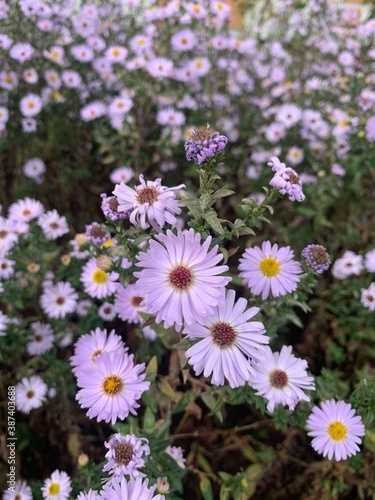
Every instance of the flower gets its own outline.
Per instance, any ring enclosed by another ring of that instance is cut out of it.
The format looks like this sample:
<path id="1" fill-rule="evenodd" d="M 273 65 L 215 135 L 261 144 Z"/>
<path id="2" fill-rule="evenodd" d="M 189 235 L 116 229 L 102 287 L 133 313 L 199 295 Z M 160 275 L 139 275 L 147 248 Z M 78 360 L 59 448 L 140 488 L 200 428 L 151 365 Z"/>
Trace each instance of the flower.
<path id="1" fill-rule="evenodd" d="M 308 367 L 306 361 L 295 357 L 291 352 L 292 346 L 283 346 L 280 352 L 273 353 L 268 345 L 265 349 L 265 363 L 257 362 L 254 366 L 255 370 L 255 374 L 251 379 L 250 385 L 259 392 L 255 393 L 262 396 L 268 400 L 267 410 L 273 412 L 276 405 L 280 404 L 284 406 L 288 406 L 290 410 L 294 410 L 296 404 L 301 400 L 310 401 L 310 399 L 302 390 L 314 390 L 315 386 L 313 377 L 308 376 L 306 371 Z"/>
<path id="2" fill-rule="evenodd" d="M 13 276 L 14 274 L 14 270 L 13 268 L 16 263 L 17 262 L 6 258 L 1 258 L 0 256 L 0 279 L 2 280 L 6 280 Z"/>
<path id="3" fill-rule="evenodd" d="M 117 221 L 127 219 L 132 211 L 131 209 L 126 212 L 121 212 L 123 213 L 118 212 L 118 208 L 119 204 L 118 200 L 116 196 L 112 196 L 108 197 L 104 192 L 100 195 L 102 199 L 101 208 L 104 215 L 113 221 Z"/>
<path id="4" fill-rule="evenodd" d="M 8 220 L 0 215 L 0 257 L 3 257 L 12 247 L 18 239 L 18 235 L 16 232 L 16 225 L 14 221 Z"/>
<path id="5" fill-rule="evenodd" d="M 360 451 L 358 446 L 361 442 L 360 436 L 365 436 L 365 429 L 360 416 L 356 415 L 354 410 L 351 405 L 343 401 L 336 401 L 332 399 L 322 403 L 321 408 L 314 406 L 312 412 L 306 422 L 306 427 L 311 431 L 307 434 L 313 438 L 311 445 L 316 451 L 326 457 L 330 460 L 334 457 L 336 461 L 344 460 Z"/>
<path id="6" fill-rule="evenodd" d="M 116 293 L 114 307 L 117 314 L 122 321 L 126 321 L 130 323 L 134 323 L 143 324 L 144 322 L 143 318 L 138 314 L 138 311 L 145 311 L 141 304 L 145 298 L 140 296 L 137 293 L 137 288 L 135 284 L 131 284 L 125 287 L 120 285 Z"/>
<path id="7" fill-rule="evenodd" d="M 68 314 L 74 312 L 77 304 L 78 295 L 70 283 L 66 282 L 59 282 L 55 285 L 48 286 L 41 296 L 40 299 L 41 306 L 46 315 L 50 318 L 63 318 Z"/>
<path id="8" fill-rule="evenodd" d="M 321 274 L 329 268 L 330 264 L 330 259 L 328 254 L 324 246 L 320 245 L 311 244 L 302 249 L 301 255 L 306 259 L 306 263 L 309 270 L 318 274 Z"/>
<path id="9" fill-rule="evenodd" d="M 114 329 L 109 332 L 108 334 L 106 329 L 95 328 L 95 330 L 91 330 L 89 334 L 86 334 L 80 337 L 75 344 L 74 355 L 70 358 L 70 362 L 73 367 L 73 373 L 78 377 L 79 372 L 88 367 L 96 366 L 96 358 L 104 352 L 106 353 L 127 352 L 128 350 L 120 336 L 116 334 Z"/>
<path id="10" fill-rule="evenodd" d="M 115 319 L 116 315 L 115 308 L 114 310 L 114 305 L 108 302 L 105 302 L 99 307 L 98 312 L 99 317 L 105 321 L 112 321 Z"/>
<path id="11" fill-rule="evenodd" d="M 140 477 L 134 478 L 131 477 L 129 480 L 124 479 L 116 481 L 111 481 L 111 483 L 103 486 L 103 489 L 100 493 L 99 499 L 104 500 L 164 500 L 165 496 L 160 494 L 154 495 L 156 484 L 149 488 L 148 485 L 148 479 L 144 480 Z"/>
<path id="12" fill-rule="evenodd" d="M 86 226 L 86 228 L 85 233 L 89 241 L 93 244 L 97 246 L 101 246 L 111 238 L 111 234 L 108 232 L 103 230 L 103 225 L 96 222 L 94 222 Z"/>
<path id="13" fill-rule="evenodd" d="M 38 115 L 42 108 L 42 102 L 41 98 L 37 95 L 32 93 L 30 93 L 23 97 L 20 101 L 20 110 L 23 116 L 28 117 L 32 117 Z"/>
<path id="14" fill-rule="evenodd" d="M 41 227 L 43 232 L 45 236 L 48 240 L 54 240 L 65 234 L 69 232 L 69 228 L 65 216 L 60 216 L 54 208 L 53 210 L 48 211 L 39 216 L 37 224 Z"/>
<path id="15" fill-rule="evenodd" d="M 212 383 L 216 385 L 223 385 L 226 378 L 232 388 L 244 385 L 248 381 L 251 374 L 255 374 L 251 361 L 255 360 L 264 361 L 264 349 L 263 344 L 269 343 L 269 338 L 264 335 L 265 331 L 264 325 L 260 322 L 250 322 L 249 319 L 253 317 L 259 312 L 259 308 L 253 307 L 244 312 L 248 301 L 242 297 L 235 302 L 235 290 L 229 290 L 225 299 L 225 303 L 215 307 L 213 313 L 203 317 L 195 323 L 184 328 L 183 333 L 190 339 L 202 339 L 186 351 L 185 355 L 197 375 L 203 373 L 206 378 L 212 373 Z"/>
<path id="16" fill-rule="evenodd" d="M 6 335 L 7 325 L 9 324 L 10 320 L 8 316 L 6 315 L 1 311 L 0 312 L 0 337 L 4 336 Z M 3 288 L 1 282 L 0 285 L 0 294 L 3 290 Z"/>
<path id="17" fill-rule="evenodd" d="M 116 185 L 113 194 L 117 197 L 118 203 L 118 212 L 127 212 L 131 210 L 129 217 L 130 222 L 136 226 L 146 229 L 152 226 L 155 230 L 160 231 L 166 223 L 173 225 L 177 222 L 174 214 L 180 214 L 181 210 L 178 206 L 175 192 L 186 186 L 184 184 L 170 188 L 161 185 L 161 179 L 145 182 L 143 174 L 139 175 L 140 185 L 136 186 L 134 190 L 123 183 Z"/>
<path id="18" fill-rule="evenodd" d="M 375 282 L 374 282 L 370 284 L 370 286 L 366 289 L 362 289 L 361 292 L 361 301 L 362 305 L 371 311 L 375 311 Z"/>
<path id="19" fill-rule="evenodd" d="M 176 461 L 180 468 L 186 469 L 186 465 L 185 464 L 186 460 L 183 456 L 183 452 L 184 450 L 180 447 L 172 446 L 170 445 L 166 447 L 164 451 Z"/>
<path id="20" fill-rule="evenodd" d="M 80 492 L 77 497 L 76 500 L 98 500 L 99 498 L 99 493 L 96 491 L 91 489 L 87 492 Z"/>
<path id="21" fill-rule="evenodd" d="M 16 393 L 15 402 L 17 410 L 28 414 L 33 409 L 39 408 L 43 403 L 46 398 L 46 394 L 48 389 L 47 386 L 39 376 L 35 375 L 29 378 L 25 377 L 16 385 Z"/>
<path id="22" fill-rule="evenodd" d="M 67 473 L 56 469 L 51 475 L 51 477 L 45 480 L 44 485 L 41 489 L 44 500 L 65 500 L 69 498 L 69 495 L 72 490 L 71 484 L 71 480 Z"/>
<path id="23" fill-rule="evenodd" d="M 150 450 L 147 438 L 139 438 L 133 434 L 122 435 L 121 433 L 116 433 L 109 441 L 104 443 L 106 448 L 109 450 L 105 456 L 107 463 L 103 466 L 103 471 L 108 472 L 113 475 L 118 476 L 129 475 L 136 478 L 139 473 L 138 469 L 144 467 L 145 463 L 143 457 L 141 456 L 150 454 Z"/>
<path id="24" fill-rule="evenodd" d="M 371 272 L 375 272 L 375 249 L 370 251 L 365 254 L 365 260 L 364 264 L 367 271 Z"/>
<path id="25" fill-rule="evenodd" d="M 297 201 L 302 202 L 305 198 L 302 189 L 302 183 L 296 171 L 291 168 L 285 166 L 285 164 L 280 162 L 277 157 L 272 157 L 267 165 L 271 166 L 275 173 L 269 184 L 273 187 L 277 189 L 282 195 L 287 194 L 291 202 L 292 201 Z"/>
<path id="26" fill-rule="evenodd" d="M 7 488 L 3 494 L 2 500 L 31 500 L 33 499 L 31 487 L 27 485 L 25 481 L 18 480 L 12 488 Z"/>
<path id="27" fill-rule="evenodd" d="M 96 359 L 96 366 L 91 366 L 78 374 L 77 386 L 81 388 L 75 396 L 82 408 L 88 408 L 87 416 L 91 418 L 96 417 L 98 421 L 104 420 L 113 424 L 119 419 L 124 420 L 130 413 L 136 415 L 135 409 L 140 407 L 136 402 L 141 396 L 143 392 L 149 388 L 150 382 L 144 380 L 147 374 L 143 373 L 145 367 L 144 363 L 135 365 L 133 361 L 134 354 L 130 355 L 120 350 L 119 352 L 111 353 L 102 352 Z"/>
<path id="28" fill-rule="evenodd" d="M 86 264 L 83 269 L 80 279 L 84 286 L 85 291 L 92 297 L 101 299 L 114 294 L 118 286 L 117 280 L 119 276 L 119 273 L 113 272 L 108 273 L 101 269 L 97 265 L 97 259 L 93 256 Z"/>
<path id="29" fill-rule="evenodd" d="M 27 351 L 29 355 L 40 355 L 52 348 L 55 338 L 53 330 L 51 325 L 39 322 L 33 322 L 30 326 L 33 332 L 28 338 Z"/>
<path id="30" fill-rule="evenodd" d="M 165 329 L 174 325 L 180 329 L 183 323 L 190 325 L 196 322 L 203 316 L 213 314 L 213 308 L 223 300 L 222 290 L 232 278 L 218 275 L 228 270 L 228 265 L 219 266 L 215 265 L 224 257 L 218 251 L 218 245 L 209 251 L 212 239 L 210 235 L 201 245 L 201 235 L 191 230 L 178 231 L 176 235 L 169 230 L 164 234 L 160 234 L 150 241 L 150 249 L 146 252 L 140 252 L 137 257 L 139 261 L 136 265 L 144 269 L 133 274 L 138 280 L 136 284 L 139 296 L 145 297 L 144 309 L 147 313 L 156 315 L 155 321 L 159 323 L 163 320 Z"/>
<path id="31" fill-rule="evenodd" d="M 115 184 L 123 182 L 126 183 L 133 178 L 134 174 L 133 170 L 129 167 L 124 166 L 120 167 L 119 167 L 112 171 L 111 175 L 110 173 L 110 178 L 111 182 Z"/>
<path id="32" fill-rule="evenodd" d="M 270 294 L 274 297 L 285 295 L 295 290 L 300 279 L 299 275 L 302 271 L 300 264 L 293 260 L 294 254 L 289 246 L 279 248 L 277 244 L 271 245 L 271 241 L 264 241 L 261 248 L 257 247 L 246 249 L 240 260 L 238 268 L 240 271 L 239 276 L 255 295 L 262 294 L 262 300 L 267 299 Z"/>
<path id="33" fill-rule="evenodd" d="M 44 212 L 44 208 L 41 202 L 37 200 L 26 197 L 27 198 L 18 201 L 11 204 L 8 210 L 8 218 L 13 221 L 28 222 L 38 217 Z"/>
<path id="34" fill-rule="evenodd" d="M 334 263 L 332 270 L 332 275 L 337 279 L 345 279 L 352 275 L 358 275 L 362 272 L 363 268 L 363 256 L 357 255 L 353 252 L 348 250 L 349 251 L 345 251 L 341 258 L 337 259 Z"/>
<path id="35" fill-rule="evenodd" d="M 213 157 L 217 153 L 221 152 L 226 146 L 228 142 L 228 138 L 227 137 L 216 132 L 208 126 L 209 127 L 194 130 L 189 139 L 185 144 L 186 159 L 189 161 L 193 160 L 197 164 L 199 165 L 203 163 L 209 158 Z"/>

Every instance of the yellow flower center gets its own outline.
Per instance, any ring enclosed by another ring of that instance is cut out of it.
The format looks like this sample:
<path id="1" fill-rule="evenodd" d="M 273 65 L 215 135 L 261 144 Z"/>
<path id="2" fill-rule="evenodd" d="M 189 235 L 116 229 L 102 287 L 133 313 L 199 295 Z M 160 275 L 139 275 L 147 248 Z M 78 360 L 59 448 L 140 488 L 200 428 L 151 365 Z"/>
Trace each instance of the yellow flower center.
<path id="1" fill-rule="evenodd" d="M 102 284 L 106 282 L 108 280 L 108 276 L 107 273 L 99 269 L 97 269 L 93 274 L 92 278 L 95 284 Z"/>
<path id="2" fill-rule="evenodd" d="M 60 485 L 57 483 L 51 483 L 51 484 L 48 491 L 50 496 L 57 496 L 60 492 Z"/>
<path id="3" fill-rule="evenodd" d="M 280 266 L 280 264 L 275 258 L 271 257 L 266 257 L 261 260 L 259 267 L 261 271 L 265 276 L 270 277 L 275 277 L 280 271 L 281 264 Z"/>
<path id="4" fill-rule="evenodd" d="M 113 396 L 119 393 L 123 389 L 124 385 L 124 383 L 122 379 L 116 375 L 112 375 L 107 377 L 106 377 L 103 382 L 102 387 L 105 394 L 109 396 Z"/>
<path id="5" fill-rule="evenodd" d="M 201 11 L 201 7 L 199 5 L 195 4 L 193 7 L 193 11 L 196 13 L 200 13 Z"/>
<path id="6" fill-rule="evenodd" d="M 105 248 L 109 248 L 109 247 L 113 246 L 114 242 L 112 238 L 110 238 L 105 242 L 104 242 L 102 246 Z"/>
<path id="7" fill-rule="evenodd" d="M 328 433 L 331 438 L 335 441 L 340 441 L 344 440 L 347 435 L 347 429 L 345 425 L 341 422 L 337 421 L 331 423 L 328 427 Z"/>
<path id="8" fill-rule="evenodd" d="M 27 105 L 29 108 L 34 108 L 34 106 L 35 106 L 33 102 L 28 102 Z"/>

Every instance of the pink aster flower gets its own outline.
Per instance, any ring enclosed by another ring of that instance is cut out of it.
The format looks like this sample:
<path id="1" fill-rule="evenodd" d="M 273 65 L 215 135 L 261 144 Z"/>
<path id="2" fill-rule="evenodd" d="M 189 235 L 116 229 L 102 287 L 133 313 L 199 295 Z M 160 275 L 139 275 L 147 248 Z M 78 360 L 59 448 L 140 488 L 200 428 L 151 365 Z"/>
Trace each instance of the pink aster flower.
<path id="1" fill-rule="evenodd" d="M 140 311 L 144 312 L 144 309 L 141 305 L 144 299 L 144 297 L 138 295 L 136 285 L 132 284 L 125 287 L 120 285 L 116 293 L 114 307 L 115 311 L 120 319 L 129 323 L 143 324 L 145 320 L 137 313 Z"/>
<path id="2" fill-rule="evenodd" d="M 77 393 L 76 398 L 83 409 L 88 407 L 87 416 L 91 418 L 97 418 L 98 421 L 104 420 L 113 424 L 119 419 L 123 420 L 128 417 L 129 413 L 136 415 L 136 409 L 140 405 L 136 402 L 141 396 L 144 391 L 148 390 L 150 382 L 144 380 L 146 376 L 144 372 L 145 364 L 134 364 L 132 355 L 120 351 L 115 353 L 107 353 L 103 352 L 96 360 L 96 366 L 88 367 L 78 375 L 77 385 L 81 388 Z"/>
<path id="3" fill-rule="evenodd" d="M 16 243 L 18 239 L 18 235 L 16 232 L 16 222 L 12 220 L 9 220 L 1 216 L 0 217 L 0 257 L 3 257 L 12 247 Z"/>
<path id="4" fill-rule="evenodd" d="M 110 175 L 110 179 L 112 183 L 117 184 L 122 183 L 120 182 L 126 183 L 133 178 L 134 174 L 133 170 L 129 167 L 123 166 L 121 166 L 112 171 Z"/>
<path id="5" fill-rule="evenodd" d="M 55 338 L 55 336 L 51 325 L 39 322 L 35 322 L 30 325 L 33 332 L 28 338 L 28 343 L 26 349 L 29 355 L 40 355 L 46 352 L 52 348 Z"/>
<path id="6" fill-rule="evenodd" d="M 16 409 L 24 413 L 29 413 L 33 409 L 39 408 L 43 403 L 45 401 L 48 388 L 47 386 L 39 376 L 35 375 L 29 378 L 25 377 L 16 385 L 16 394 L 15 399 Z"/>
<path id="7" fill-rule="evenodd" d="M 218 276 L 229 269 L 227 265 L 217 266 L 224 256 L 218 252 L 218 245 L 209 250 L 212 239 L 210 235 L 201 245 L 201 235 L 192 229 L 177 232 L 177 236 L 168 229 L 166 234 L 160 234 L 150 241 L 150 248 L 148 252 L 140 252 L 137 266 L 145 269 L 133 275 L 139 279 L 136 283 L 140 296 L 145 296 L 145 312 L 155 314 L 157 323 L 164 321 L 165 328 L 175 325 L 180 329 L 183 323 L 190 325 L 196 322 L 203 316 L 213 313 L 216 306 L 223 301 L 223 288 L 231 281 L 230 277 Z"/>
<path id="8" fill-rule="evenodd" d="M 262 300 L 267 299 L 270 294 L 274 297 L 285 295 L 295 290 L 300 279 L 299 274 L 303 273 L 299 263 L 293 260 L 294 254 L 289 246 L 279 248 L 277 244 L 271 246 L 271 242 L 267 241 L 262 243 L 262 247 L 247 248 L 239 260 L 240 262 L 238 269 L 240 270 L 239 276 L 250 289 L 253 294 L 257 295 L 262 294 Z"/>
<path id="9" fill-rule="evenodd" d="M 277 189 L 283 195 L 287 194 L 291 201 L 297 201 L 302 202 L 305 198 L 302 189 L 302 184 L 298 175 L 296 171 L 291 168 L 285 166 L 285 164 L 280 162 L 277 157 L 271 157 L 269 164 L 275 172 L 274 176 L 271 180 L 269 184 Z"/>
<path id="10" fill-rule="evenodd" d="M 114 305 L 108 302 L 105 302 L 99 307 L 98 312 L 99 317 L 105 321 L 113 321 L 116 317 L 116 313 L 114 309 Z"/>
<path id="11" fill-rule="evenodd" d="M 258 392 L 256 394 L 262 396 L 268 400 L 267 408 L 269 412 L 273 412 L 276 405 L 280 404 L 284 406 L 288 406 L 290 410 L 294 410 L 296 404 L 301 400 L 310 401 L 310 399 L 302 390 L 314 390 L 315 388 L 313 377 L 307 375 L 307 361 L 296 358 L 291 352 L 292 346 L 283 346 L 280 352 L 273 353 L 268 345 L 265 349 L 265 363 L 255 363 L 255 374 L 251 379 L 250 385 Z"/>
<path id="12" fill-rule="evenodd" d="M 370 284 L 370 286 L 366 289 L 362 289 L 361 292 L 361 301 L 362 305 L 371 311 L 375 311 L 375 282 L 374 282 Z"/>
<path id="13" fill-rule="evenodd" d="M 147 438 L 139 438 L 133 434 L 122 435 L 121 433 L 116 433 L 109 441 L 104 443 L 105 447 L 109 449 L 105 456 L 107 463 L 103 466 L 103 471 L 108 472 L 114 476 L 130 475 L 132 477 L 136 477 L 140 474 L 138 469 L 144 467 L 145 463 L 142 457 L 150 454 L 150 450 Z"/>
<path id="14" fill-rule="evenodd" d="M 6 258 L 1 258 L 0 256 L 0 279 L 2 280 L 6 280 L 10 278 L 14 275 L 14 266 L 17 262 Z"/>
<path id="15" fill-rule="evenodd" d="M 97 491 L 90 489 L 89 491 L 85 492 L 80 492 L 77 497 L 76 500 L 98 500 L 99 498 L 99 494 Z"/>
<path id="16" fill-rule="evenodd" d="M 354 253 L 354 252 L 348 250 L 344 252 L 341 258 L 338 258 L 334 263 L 332 267 L 332 275 L 337 279 L 345 279 L 352 275 L 358 275 L 362 272 L 363 268 L 363 257 Z"/>
<path id="17" fill-rule="evenodd" d="M 13 46 L 10 50 L 9 53 L 10 56 L 21 64 L 27 60 L 29 60 L 33 55 L 34 50 L 32 46 L 27 42 L 22 42 L 24 43 L 18 43 L 14 45 Z"/>
<path id="18" fill-rule="evenodd" d="M 156 484 L 149 488 L 148 485 L 148 479 L 144 480 L 140 477 L 135 478 L 131 478 L 127 480 L 123 477 L 121 481 L 111 481 L 111 484 L 104 486 L 99 497 L 102 500 L 164 500 L 165 496 L 160 494 L 154 495 Z"/>
<path id="19" fill-rule="evenodd" d="M 259 312 L 259 308 L 254 307 L 245 311 L 247 304 L 247 299 L 240 298 L 235 302 L 235 290 L 228 290 L 225 303 L 215 307 L 212 314 L 203 317 L 195 323 L 184 328 L 183 333 L 190 339 L 201 339 L 186 351 L 185 355 L 197 375 L 203 373 L 206 378 L 212 373 L 212 383 L 216 385 L 223 385 L 226 378 L 232 388 L 244 385 L 255 372 L 250 360 L 264 361 L 264 349 L 263 344 L 269 343 L 269 338 L 264 335 L 265 329 L 262 322 L 248 321 Z"/>
<path id="20" fill-rule="evenodd" d="M 26 481 L 22 481 L 18 480 L 20 481 L 16 481 L 15 486 L 11 488 L 7 488 L 3 494 L 2 500 L 33 500 L 32 492 L 31 487 L 27 485 Z"/>
<path id="21" fill-rule="evenodd" d="M 8 210 L 8 218 L 16 222 L 25 222 L 27 223 L 34 219 L 38 217 L 44 212 L 44 208 L 41 202 L 37 200 L 30 198 L 26 197 L 25 199 L 19 200 L 11 204 Z"/>
<path id="22" fill-rule="evenodd" d="M 46 170 L 46 166 L 43 160 L 39 158 L 30 158 L 24 163 L 23 167 L 23 171 L 26 177 L 28 177 L 37 181 L 41 179 L 43 175 Z"/>
<path id="23" fill-rule="evenodd" d="M 166 447 L 164 451 L 176 461 L 180 468 L 185 469 L 186 465 L 185 464 L 186 460 L 183 456 L 183 452 L 184 450 L 180 447 L 172 446 L 170 445 Z"/>
<path id="24" fill-rule="evenodd" d="M 70 283 L 66 282 L 58 282 L 56 285 L 48 286 L 40 298 L 40 304 L 45 314 L 50 318 L 63 318 L 68 314 L 74 312 L 77 304 L 78 295 Z"/>
<path id="25" fill-rule="evenodd" d="M 116 185 L 113 193 L 117 198 L 119 204 L 118 209 L 119 212 L 125 212 L 132 210 L 129 216 L 130 222 L 136 226 L 146 229 L 152 226 L 155 230 L 160 231 L 166 223 L 173 225 L 177 222 L 174 214 L 180 214 L 181 210 L 178 206 L 175 192 L 185 187 L 183 184 L 170 188 L 161 185 L 161 178 L 154 181 L 145 181 L 142 174 L 139 176 L 140 184 L 133 189 L 123 183 Z"/>
<path id="26" fill-rule="evenodd" d="M 171 46 L 173 50 L 181 52 L 182 51 L 187 51 L 192 49 L 197 44 L 197 40 L 195 35 L 193 31 L 189 29 L 184 29 L 174 34 L 171 38 Z"/>
<path id="27" fill-rule="evenodd" d="M 54 240 L 65 234 L 69 232 L 68 224 L 65 216 L 60 216 L 54 208 L 53 210 L 48 211 L 39 216 L 37 224 L 41 227 L 43 232 L 45 236 L 48 240 Z"/>
<path id="28" fill-rule="evenodd" d="M 87 122 L 104 116 L 107 112 L 107 108 L 103 101 L 95 101 L 90 103 L 89 103 L 83 107 L 80 111 L 80 115 L 83 121 Z"/>
<path id="29" fill-rule="evenodd" d="M 69 498 L 69 495 L 72 490 L 71 484 L 71 480 L 67 473 L 63 471 L 55 470 L 51 475 L 44 483 L 43 487 L 41 489 L 44 500 L 65 500 Z"/>
<path id="30" fill-rule="evenodd" d="M 312 411 L 306 422 L 306 427 L 311 431 L 307 434 L 313 438 L 311 445 L 316 451 L 331 460 L 333 456 L 336 461 L 344 460 L 356 454 L 360 450 L 358 446 L 361 442 L 360 436 L 365 436 L 365 429 L 361 417 L 357 415 L 351 405 L 342 401 L 336 401 L 332 399 L 322 403 L 320 408 L 315 406 Z"/>
<path id="31" fill-rule="evenodd" d="M 23 116 L 28 117 L 32 117 L 38 115 L 42 108 L 42 101 L 39 96 L 35 94 L 30 93 L 23 97 L 20 101 L 20 110 Z"/>
<path id="32" fill-rule="evenodd" d="M 115 272 L 107 272 L 99 268 L 97 264 L 97 259 L 93 256 L 86 264 L 83 269 L 80 279 L 84 286 L 86 292 L 92 297 L 101 299 L 114 294 L 117 289 L 118 285 L 117 281 L 119 277 L 119 273 Z"/>
<path id="33" fill-rule="evenodd" d="M 370 251 L 365 254 L 364 264 L 367 271 L 375 273 L 375 249 Z"/>
<path id="34" fill-rule="evenodd" d="M 74 355 L 70 358 L 70 362 L 73 368 L 73 372 L 76 376 L 87 367 L 96 366 L 96 358 L 103 353 L 127 352 L 128 350 L 120 336 L 116 334 L 114 329 L 108 333 L 106 329 L 102 330 L 97 328 L 80 337 L 75 344 L 74 349 Z"/>
<path id="35" fill-rule="evenodd" d="M 163 57 L 156 57 L 147 62 L 146 68 L 150 75 L 158 79 L 163 79 L 171 76 L 173 68 L 173 62 L 170 60 Z"/>

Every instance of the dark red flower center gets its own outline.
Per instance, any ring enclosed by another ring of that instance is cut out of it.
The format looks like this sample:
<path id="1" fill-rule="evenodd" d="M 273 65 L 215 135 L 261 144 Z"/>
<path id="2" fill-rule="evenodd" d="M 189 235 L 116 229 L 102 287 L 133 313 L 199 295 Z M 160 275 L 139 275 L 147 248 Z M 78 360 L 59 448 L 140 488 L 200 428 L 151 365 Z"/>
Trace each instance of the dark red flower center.
<path id="1" fill-rule="evenodd" d="M 137 296 L 133 296 L 131 299 L 131 305 L 134 307 L 140 307 L 141 302 L 144 300 L 144 297 Z"/>
<path id="2" fill-rule="evenodd" d="M 127 443 L 119 443 L 115 448 L 115 458 L 116 462 L 122 465 L 128 465 L 132 458 L 133 454 L 133 447 L 131 444 Z"/>
<path id="3" fill-rule="evenodd" d="M 187 288 L 190 284 L 192 280 L 192 276 L 190 272 L 187 268 L 182 266 L 178 266 L 170 273 L 169 278 L 171 284 L 175 287 L 181 290 Z"/>
<path id="4" fill-rule="evenodd" d="M 228 347 L 234 343 L 236 336 L 236 332 L 231 325 L 226 323 L 222 322 L 221 323 L 217 323 L 211 327 L 211 331 L 213 342 L 221 348 L 225 348 Z"/>
<path id="5" fill-rule="evenodd" d="M 282 389 L 284 387 L 288 384 L 288 377 L 286 372 L 282 370 L 276 369 L 271 372 L 269 379 L 270 377 L 270 384 L 274 387 L 278 389 Z"/>

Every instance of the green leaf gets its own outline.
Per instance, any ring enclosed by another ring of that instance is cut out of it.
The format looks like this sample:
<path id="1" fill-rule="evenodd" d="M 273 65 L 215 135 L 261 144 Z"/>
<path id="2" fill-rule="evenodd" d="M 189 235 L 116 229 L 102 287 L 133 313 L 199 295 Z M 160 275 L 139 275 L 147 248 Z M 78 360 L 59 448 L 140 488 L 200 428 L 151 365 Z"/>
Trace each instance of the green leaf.
<path id="1" fill-rule="evenodd" d="M 143 430 L 147 432 L 151 433 L 154 431 L 155 427 L 155 416 L 152 410 L 149 406 L 147 406 L 145 412 L 143 422 Z"/>
<path id="2" fill-rule="evenodd" d="M 201 214 L 204 216 L 203 217 L 210 226 L 214 231 L 221 235 L 224 233 L 224 230 L 219 219 L 215 210 L 211 209 L 207 213 Z"/>
<path id="3" fill-rule="evenodd" d="M 207 476 L 201 475 L 200 478 L 200 490 L 204 499 L 205 500 L 213 500 L 213 492 L 211 483 Z"/>

